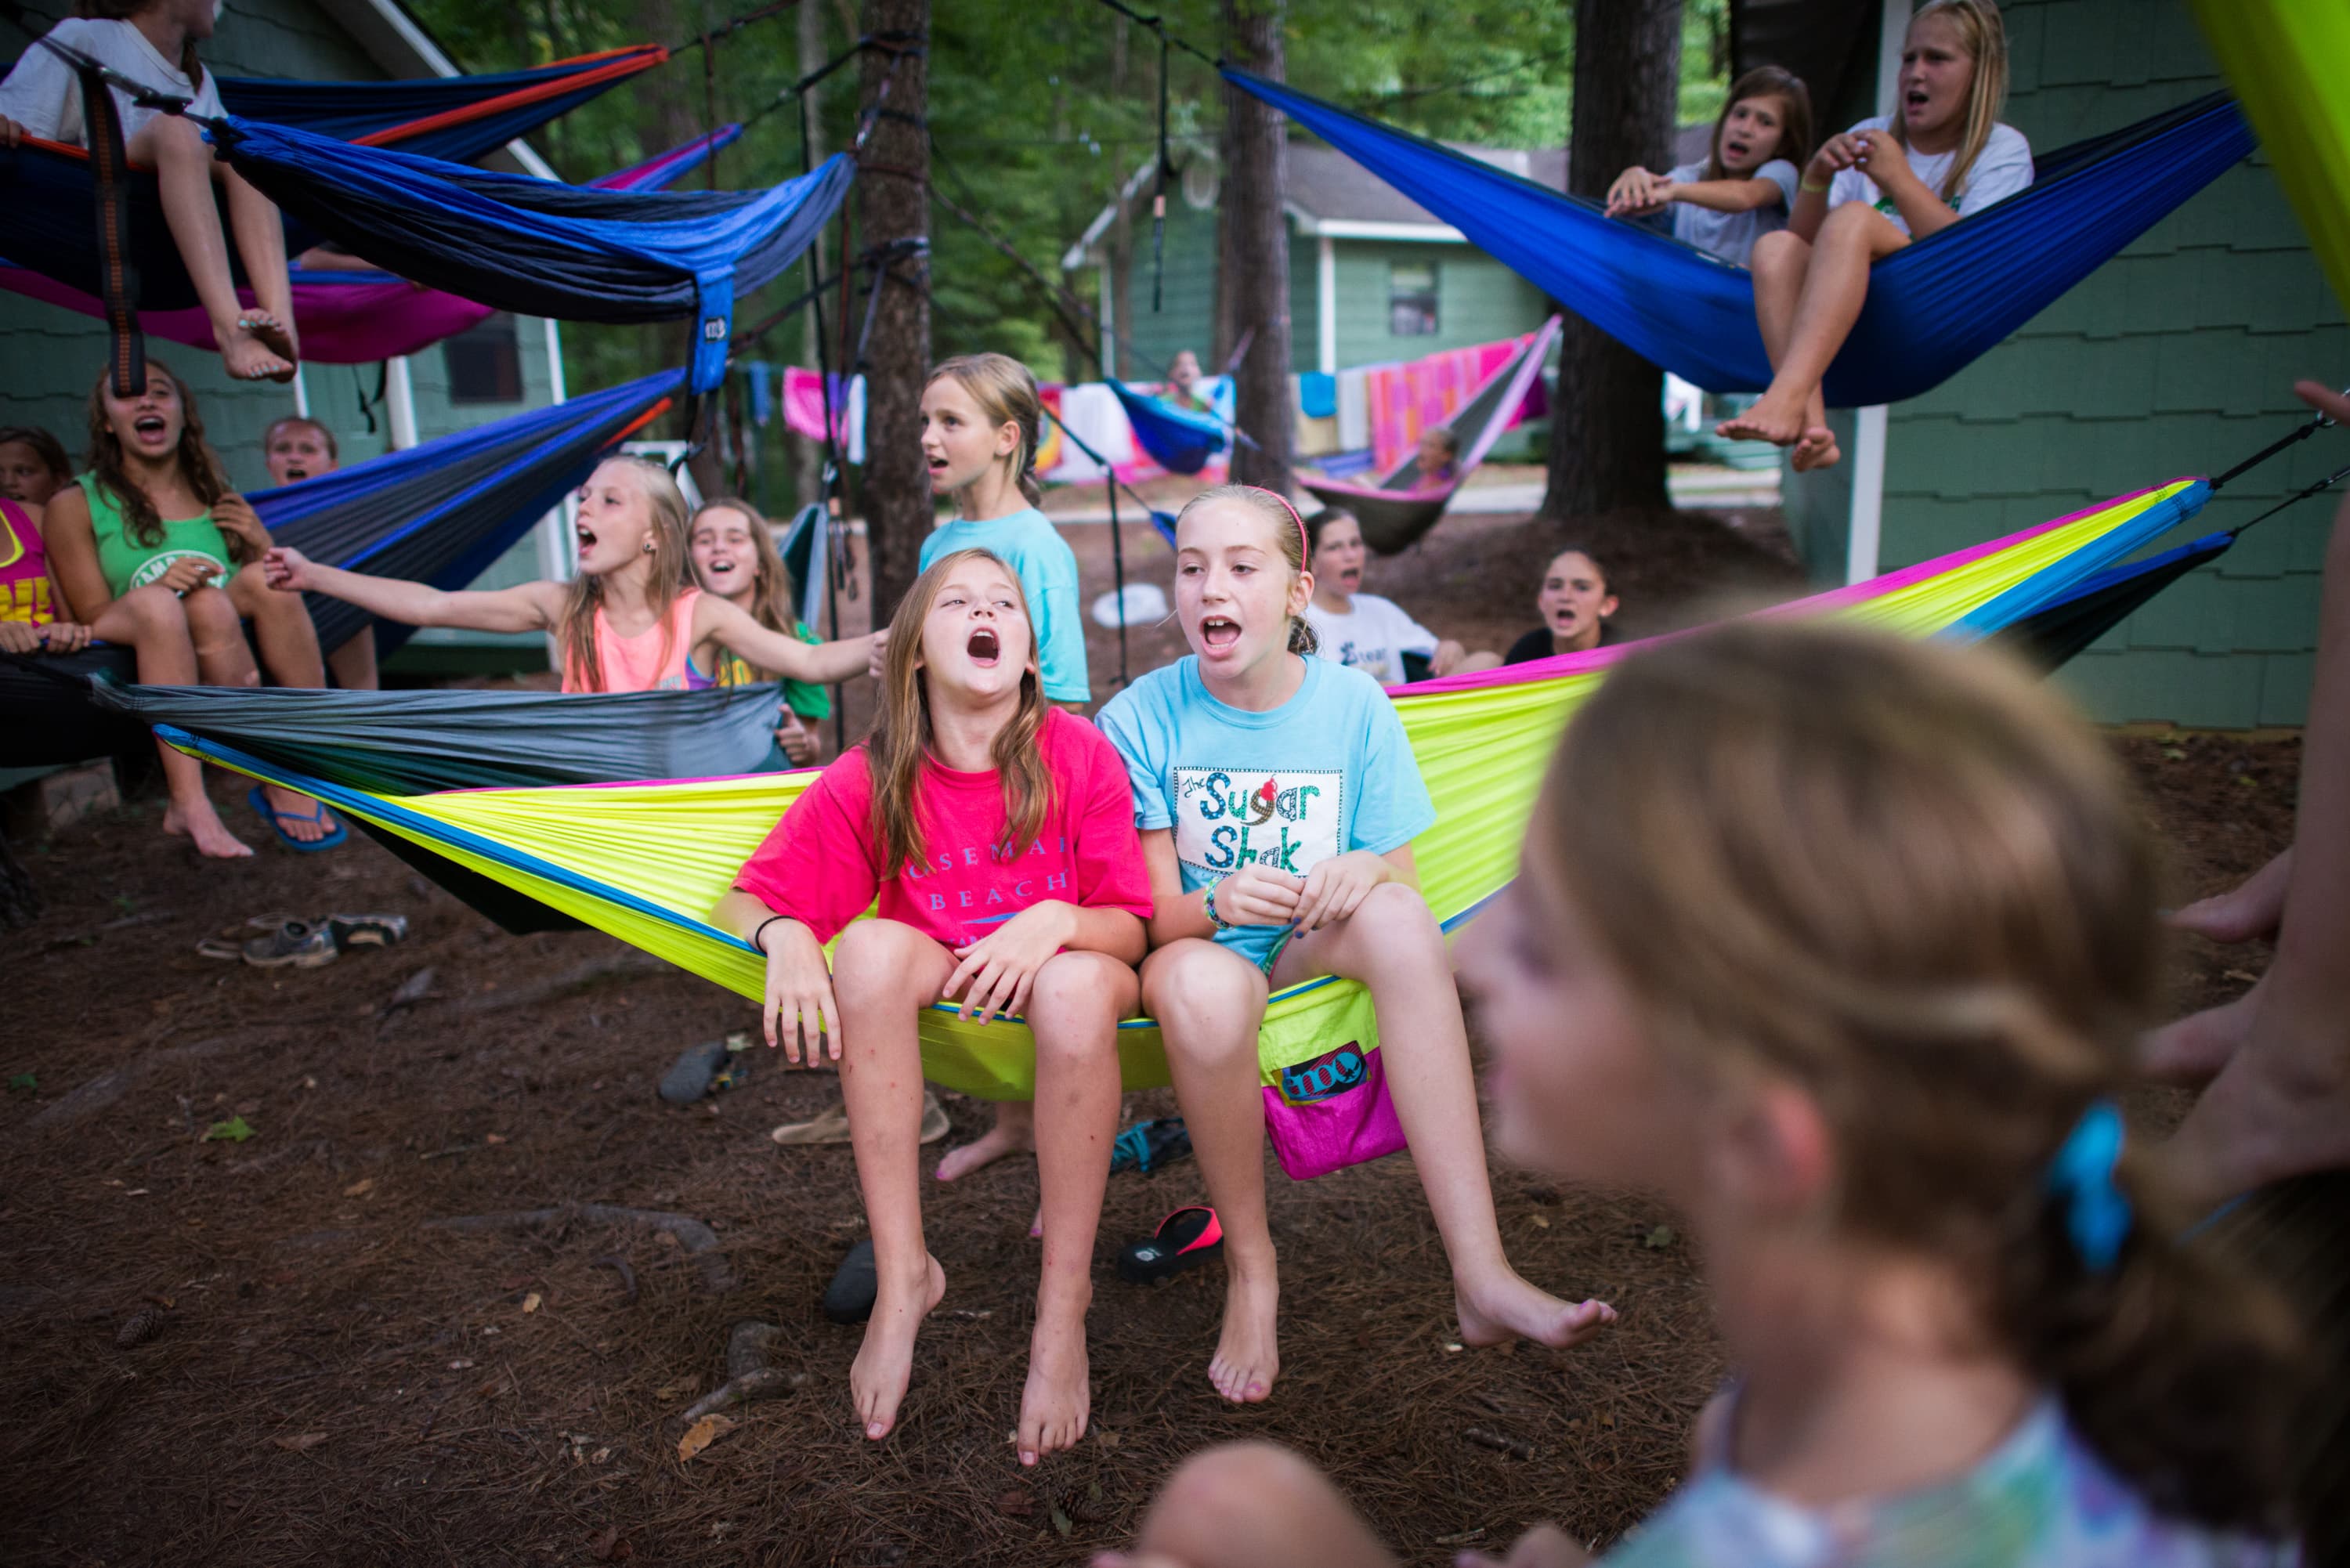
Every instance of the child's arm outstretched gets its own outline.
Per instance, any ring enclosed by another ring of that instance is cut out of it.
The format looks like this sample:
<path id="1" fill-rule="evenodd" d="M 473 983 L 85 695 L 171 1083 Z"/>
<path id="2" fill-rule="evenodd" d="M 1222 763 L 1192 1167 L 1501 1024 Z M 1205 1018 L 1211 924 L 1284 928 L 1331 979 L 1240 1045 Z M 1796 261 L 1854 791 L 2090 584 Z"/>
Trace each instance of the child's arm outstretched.
<path id="1" fill-rule="evenodd" d="M 749 942 L 765 957 L 765 979 L 762 1023 L 766 1043 L 772 1049 L 781 1044 L 790 1063 L 800 1064 L 804 1033 L 808 1061 L 816 1061 L 823 1043 L 828 1042 L 831 1060 L 839 1061 L 842 1046 L 838 1008 L 821 944 L 806 923 L 778 914 L 754 893 L 732 888 L 712 909 L 712 923 Z"/>
<path id="2" fill-rule="evenodd" d="M 878 665 L 877 637 L 859 637 L 811 645 L 789 635 L 770 630 L 740 607 L 711 593 L 704 593 L 695 605 L 694 644 L 714 640 L 757 668 L 772 670 L 784 677 L 813 684 L 835 684 L 868 672 L 869 665 Z"/>
<path id="3" fill-rule="evenodd" d="M 1659 210 L 1669 199 L 1673 183 L 1669 177 L 1635 165 L 1624 171 L 1611 185 L 1606 198 L 1606 215 L 1609 217 L 1647 215 Z"/>
<path id="4" fill-rule="evenodd" d="M 444 590 L 412 581 L 372 576 L 314 563 L 290 546 L 274 546 L 264 558 L 268 587 L 283 591 L 320 593 L 352 603 L 376 616 L 407 625 L 505 632 L 544 631 L 554 628 L 560 617 L 564 586 L 544 580 L 496 590 Z"/>

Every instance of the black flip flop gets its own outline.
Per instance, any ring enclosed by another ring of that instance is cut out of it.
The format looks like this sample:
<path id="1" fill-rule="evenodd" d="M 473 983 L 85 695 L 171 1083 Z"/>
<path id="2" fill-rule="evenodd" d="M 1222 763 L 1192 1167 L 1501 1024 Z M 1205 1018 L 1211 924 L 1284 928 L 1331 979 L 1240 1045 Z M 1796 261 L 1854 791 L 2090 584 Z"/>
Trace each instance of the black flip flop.
<path id="1" fill-rule="evenodd" d="M 878 1273 L 873 1242 L 869 1237 L 857 1241 L 843 1260 L 822 1297 L 822 1310 L 827 1321 L 844 1324 L 867 1322 L 878 1300 Z"/>
<path id="2" fill-rule="evenodd" d="M 672 1106 L 693 1105 L 715 1089 L 735 1086 L 745 1075 L 746 1064 L 741 1060 L 749 1044 L 748 1035 L 740 1033 L 722 1039 L 698 1043 L 682 1052 L 660 1081 L 658 1092 L 660 1098 Z"/>
<path id="3" fill-rule="evenodd" d="M 1220 1220 L 1212 1209 L 1202 1204 L 1178 1209 L 1163 1219 L 1150 1238 L 1128 1245 L 1119 1254 L 1117 1266 L 1119 1277 L 1136 1284 L 1158 1284 L 1221 1256 L 1224 1241 Z"/>

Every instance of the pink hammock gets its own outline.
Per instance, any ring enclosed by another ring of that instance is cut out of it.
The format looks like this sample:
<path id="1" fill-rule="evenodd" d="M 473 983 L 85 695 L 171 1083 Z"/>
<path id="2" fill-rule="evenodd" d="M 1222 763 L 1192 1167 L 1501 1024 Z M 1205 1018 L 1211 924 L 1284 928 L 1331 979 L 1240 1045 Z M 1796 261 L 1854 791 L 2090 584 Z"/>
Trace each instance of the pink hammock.
<path id="1" fill-rule="evenodd" d="M 303 360 L 325 364 L 360 364 L 411 354 L 473 327 L 493 314 L 492 308 L 446 293 L 421 287 L 389 273 L 292 268 L 288 271 Z M 731 124 L 645 161 L 589 182 L 597 189 L 660 190 L 741 136 L 742 127 Z M 0 288 L 104 320 L 104 306 L 97 296 L 38 273 L 0 262 Z M 140 327 L 149 336 L 205 350 L 218 350 L 209 319 L 202 308 L 140 312 Z M 259 303 L 250 289 L 239 289 L 240 303 L 249 307 Z"/>
<path id="2" fill-rule="evenodd" d="M 1435 524 L 1467 476 L 1507 429 L 1535 384 L 1546 358 L 1562 328 L 1562 317 L 1554 316 L 1489 377 L 1451 416 L 1451 425 L 1463 442 L 1451 479 L 1435 484 L 1421 483 L 1417 455 L 1411 455 L 1373 484 L 1362 485 L 1302 473 L 1298 483 L 1326 506 L 1346 510 L 1358 520 L 1365 541 L 1379 553 L 1391 554 L 1408 547 Z"/>

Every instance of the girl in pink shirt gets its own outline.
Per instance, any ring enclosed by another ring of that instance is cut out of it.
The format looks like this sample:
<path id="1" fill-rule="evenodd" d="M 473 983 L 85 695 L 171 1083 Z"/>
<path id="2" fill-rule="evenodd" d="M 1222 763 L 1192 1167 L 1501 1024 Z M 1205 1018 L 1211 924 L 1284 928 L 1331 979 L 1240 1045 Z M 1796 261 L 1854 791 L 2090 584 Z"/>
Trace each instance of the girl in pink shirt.
<path id="1" fill-rule="evenodd" d="M 838 1068 L 875 1252 L 879 1295 L 851 1374 L 851 1394 L 868 1438 L 887 1437 L 908 1384 L 917 1327 L 944 1293 L 945 1275 L 922 1240 L 918 1155 L 923 1084 L 916 1023 L 924 1007 L 954 999 L 964 1017 L 1024 1016 L 1036 1037 L 1036 1127 L 1045 1243 L 1036 1321 L 1015 1443 L 1024 1465 L 1074 1444 L 1085 1433 L 1090 1404 L 1085 1333 L 1092 1254 L 1120 1100 L 1116 1024 L 1136 1010 L 1150 896 L 1124 763 L 1097 731 L 1045 701 L 1028 607 L 1017 575 L 992 552 L 966 549 L 934 562 L 901 601 L 889 633 L 879 722 L 868 740 L 827 766 L 754 854 L 712 919 L 766 955 L 765 1034 L 795 1063 L 825 1035 Z M 829 974 L 820 944 L 840 936 Z M 878 918 L 857 922 L 879 893 Z"/>
<path id="2" fill-rule="evenodd" d="M 369 576 L 313 563 L 290 547 L 271 548 L 265 560 L 272 587 L 327 594 L 397 622 L 494 631 L 553 633 L 560 657 L 564 691 L 631 691 L 690 688 L 688 655 L 704 641 L 714 641 L 758 667 L 815 684 L 832 684 L 865 672 L 871 639 L 861 638 L 812 646 L 768 629 L 723 598 L 687 587 L 687 504 L 674 479 L 660 464 L 636 456 L 614 456 L 598 465 L 577 494 L 578 575 L 569 582 L 538 581 L 494 591 L 447 591 L 422 583 Z"/>

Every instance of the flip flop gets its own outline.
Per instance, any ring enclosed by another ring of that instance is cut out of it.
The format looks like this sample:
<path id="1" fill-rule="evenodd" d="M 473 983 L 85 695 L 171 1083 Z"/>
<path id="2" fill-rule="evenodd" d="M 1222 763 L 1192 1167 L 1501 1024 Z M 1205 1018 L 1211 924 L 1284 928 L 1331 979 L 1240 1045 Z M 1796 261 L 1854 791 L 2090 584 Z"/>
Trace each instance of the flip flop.
<path id="1" fill-rule="evenodd" d="M 348 826 L 337 819 L 331 831 L 318 840 L 306 842 L 296 838 L 286 832 L 284 824 L 288 821 L 327 822 L 326 806 L 321 803 L 314 803 L 313 812 L 280 811 L 271 806 L 262 785 L 255 785 L 246 795 L 248 803 L 265 820 L 286 846 L 298 853 L 317 853 L 337 846 L 348 837 Z"/>
<path id="2" fill-rule="evenodd" d="M 745 1075 L 735 1059 L 740 1053 L 747 1053 L 752 1040 L 747 1033 L 738 1033 L 723 1038 L 698 1043 L 683 1051 L 660 1082 L 658 1094 L 665 1103 L 681 1106 L 694 1104 L 716 1088 L 732 1087 Z"/>
<path id="3" fill-rule="evenodd" d="M 1211 1208 L 1202 1205 L 1178 1209 L 1163 1219 L 1150 1238 L 1130 1244 L 1119 1253 L 1117 1267 L 1119 1277 L 1136 1284 L 1159 1284 L 1221 1256 L 1224 1241 L 1220 1220 Z"/>
<path id="4" fill-rule="evenodd" d="M 856 1242 L 839 1265 L 822 1299 L 822 1311 L 827 1321 L 843 1324 L 867 1322 L 878 1299 L 878 1273 L 873 1241 L 868 1237 Z"/>
<path id="5" fill-rule="evenodd" d="M 1188 1156 L 1192 1148 L 1186 1127 L 1180 1116 L 1141 1121 L 1119 1134 L 1114 1141 L 1110 1167 L 1112 1175 L 1131 1168 L 1148 1175 L 1159 1167 Z"/>

